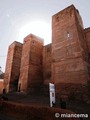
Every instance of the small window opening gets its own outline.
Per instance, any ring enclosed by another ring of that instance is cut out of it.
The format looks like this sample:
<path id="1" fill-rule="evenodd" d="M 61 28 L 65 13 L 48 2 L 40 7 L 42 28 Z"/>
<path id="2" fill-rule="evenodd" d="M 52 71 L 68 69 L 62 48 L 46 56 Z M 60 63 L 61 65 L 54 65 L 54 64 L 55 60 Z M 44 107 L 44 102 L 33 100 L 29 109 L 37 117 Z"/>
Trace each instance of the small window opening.
<path id="1" fill-rule="evenodd" d="M 68 31 L 67 33 L 67 37 L 69 38 L 70 37 L 70 33 Z"/>

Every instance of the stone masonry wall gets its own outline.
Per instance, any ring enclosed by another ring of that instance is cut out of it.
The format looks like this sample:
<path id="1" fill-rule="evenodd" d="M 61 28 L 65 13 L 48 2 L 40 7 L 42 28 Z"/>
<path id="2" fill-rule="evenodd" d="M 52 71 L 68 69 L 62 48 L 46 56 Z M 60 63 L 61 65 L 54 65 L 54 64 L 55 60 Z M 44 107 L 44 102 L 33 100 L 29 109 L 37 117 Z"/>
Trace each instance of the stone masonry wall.
<path id="1" fill-rule="evenodd" d="M 3 91 L 4 85 L 3 87 L 4 82 L 3 79 L 0 79 L 0 94 L 4 93 L 3 92 Z"/>
<path id="2" fill-rule="evenodd" d="M 52 57 L 52 44 L 47 44 L 49 45 L 44 46 L 43 51 L 43 78 L 44 84 L 48 85 L 51 81 L 51 71 Z"/>
<path id="3" fill-rule="evenodd" d="M 21 85 L 21 91 L 28 92 L 32 89 L 33 89 L 33 85 L 37 85 L 42 84 L 43 80 L 42 75 L 43 71 L 42 70 L 42 65 L 43 49 L 43 40 L 40 38 L 34 35 L 31 34 L 27 36 L 24 40 L 23 48 L 22 52 L 21 67 L 20 72 L 19 85 Z"/>
<path id="4" fill-rule="evenodd" d="M 21 58 L 22 52 L 22 44 L 18 42 L 14 41 L 16 42 L 14 42 L 9 46 L 7 58 L 6 68 L 5 73 L 4 82 L 4 86 L 7 92 L 10 91 L 16 91 L 18 87 L 18 82 L 20 71 Z"/>
<path id="5" fill-rule="evenodd" d="M 79 13 L 76 8 L 72 5 L 56 14 L 52 17 L 52 62 L 53 60 L 52 67 L 52 82 L 54 82 L 58 87 L 58 84 L 63 84 L 65 85 L 71 83 L 77 86 L 77 84 L 82 84 L 80 85 L 86 84 L 89 79 L 88 69 L 89 63 L 88 65 L 87 52 L 87 47 L 84 34 L 83 26 L 81 18 L 79 14 Z M 57 92 L 61 92 L 60 90 L 62 87 L 62 85 L 58 88 L 58 90 L 56 86 L 56 90 Z"/>
<path id="6" fill-rule="evenodd" d="M 86 28 L 85 30 L 84 28 L 84 32 L 87 44 L 88 48 L 88 53 L 90 53 L 90 28 Z"/>

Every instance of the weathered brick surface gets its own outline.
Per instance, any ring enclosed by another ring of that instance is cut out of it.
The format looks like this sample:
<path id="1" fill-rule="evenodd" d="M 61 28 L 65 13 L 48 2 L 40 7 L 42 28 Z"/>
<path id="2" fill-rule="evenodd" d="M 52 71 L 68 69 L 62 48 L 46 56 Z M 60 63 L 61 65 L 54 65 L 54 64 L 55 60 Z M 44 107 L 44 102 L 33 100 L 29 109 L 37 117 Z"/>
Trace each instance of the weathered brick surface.
<path id="1" fill-rule="evenodd" d="M 43 78 L 44 84 L 48 84 L 47 85 L 51 82 L 51 71 L 52 57 L 52 44 L 47 44 L 49 45 L 44 46 L 43 51 Z"/>
<path id="2" fill-rule="evenodd" d="M 76 12 L 75 8 L 72 6 L 69 7 L 64 10 L 63 10 L 52 17 L 52 46 L 53 60 L 55 60 L 59 59 L 59 61 L 65 59 L 67 57 L 78 57 L 82 55 L 82 49 L 80 44 L 79 46 L 80 42 L 77 28 L 76 19 L 75 15 L 76 16 L 75 12 Z M 81 27 L 80 28 L 81 30 Z"/>
<path id="3" fill-rule="evenodd" d="M 22 50 L 22 44 L 18 42 L 15 41 L 15 42 L 10 45 L 8 51 L 7 60 L 5 73 L 4 82 L 4 86 L 7 92 L 8 91 L 16 91 L 16 90 L 18 86 L 18 82 L 20 71 L 21 58 Z"/>
<path id="4" fill-rule="evenodd" d="M 60 89 L 62 84 L 66 85 L 67 84 L 75 84 L 75 86 L 77 86 L 76 84 L 80 85 L 81 84 L 87 84 L 87 82 L 90 78 L 88 72 L 88 66 L 89 68 L 88 60 L 88 56 L 87 58 L 88 53 L 87 46 L 85 38 L 83 25 L 82 20 L 79 14 L 79 13 L 73 5 L 63 10 L 56 14 L 52 17 L 52 62 L 52 82 L 53 82 L 57 85 L 55 86 L 59 86 L 58 88 L 56 87 L 56 90 L 58 93 L 61 92 Z"/>
<path id="5" fill-rule="evenodd" d="M 86 39 L 88 50 L 89 54 L 90 52 L 90 28 L 86 28 L 88 29 L 84 29 L 84 31 Z M 90 58 L 89 57 L 89 59 L 90 59 Z"/>
<path id="6" fill-rule="evenodd" d="M 0 94 L 4 93 L 3 92 L 4 85 L 2 84 L 4 83 L 3 79 L 0 79 Z"/>
<path id="7" fill-rule="evenodd" d="M 30 86 L 36 84 L 41 84 L 43 81 L 42 74 L 43 76 L 42 71 L 43 73 L 42 69 L 42 65 L 43 49 L 43 40 L 40 38 L 34 35 L 31 34 L 27 36 L 24 40 L 23 48 L 22 53 L 21 64 L 20 73 L 19 84 L 21 84 L 21 91 L 25 91 L 24 92 L 30 89 Z"/>
<path id="8" fill-rule="evenodd" d="M 52 74 L 53 78 L 55 78 L 54 81 L 56 83 L 75 83 L 76 85 L 76 83 L 80 84 L 84 84 L 89 80 L 88 71 L 86 74 L 87 69 L 88 70 L 86 66 L 87 66 L 86 63 L 87 62 L 84 62 L 81 58 L 77 58 L 75 59 L 71 60 L 73 59 L 66 60 L 68 61 L 57 62 L 53 64 L 53 68 L 52 68 L 54 72 L 54 74 Z"/>

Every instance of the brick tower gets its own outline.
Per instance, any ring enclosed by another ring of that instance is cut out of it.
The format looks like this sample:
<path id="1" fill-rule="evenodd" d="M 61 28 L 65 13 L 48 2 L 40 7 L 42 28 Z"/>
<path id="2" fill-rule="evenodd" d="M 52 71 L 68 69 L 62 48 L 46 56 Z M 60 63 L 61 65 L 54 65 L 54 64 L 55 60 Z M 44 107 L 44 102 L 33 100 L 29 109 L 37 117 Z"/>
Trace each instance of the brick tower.
<path id="1" fill-rule="evenodd" d="M 16 42 L 14 42 L 9 46 L 7 58 L 6 67 L 4 81 L 4 87 L 6 91 L 7 92 L 16 91 L 18 87 L 18 83 L 20 71 L 21 58 L 22 50 L 22 44 L 18 42 L 14 41 Z"/>
<path id="2" fill-rule="evenodd" d="M 73 84 L 77 86 L 80 84 L 81 85 L 86 84 L 89 79 L 88 70 L 88 66 L 87 47 L 84 34 L 84 30 L 82 20 L 77 9 L 72 5 L 70 6 L 56 14 L 52 17 L 52 62 L 52 82 L 54 82 L 55 83 L 57 87 L 56 88 L 57 91 L 60 92 L 60 89 L 65 85 Z"/>
<path id="3" fill-rule="evenodd" d="M 32 34 L 28 35 L 27 37 L 25 37 L 23 45 L 22 55 L 21 62 L 20 74 L 19 83 L 18 88 L 19 86 L 20 91 L 26 92 L 28 93 L 29 91 L 33 91 L 35 87 L 41 84 L 42 84 L 43 81 L 42 76 L 42 63 L 43 47 L 43 40 L 40 38 Z"/>
<path id="4" fill-rule="evenodd" d="M 45 45 L 43 48 L 43 77 L 44 83 L 45 85 L 49 85 L 49 84 L 51 81 L 51 71 L 52 57 L 52 44 L 47 44 L 49 45 Z"/>

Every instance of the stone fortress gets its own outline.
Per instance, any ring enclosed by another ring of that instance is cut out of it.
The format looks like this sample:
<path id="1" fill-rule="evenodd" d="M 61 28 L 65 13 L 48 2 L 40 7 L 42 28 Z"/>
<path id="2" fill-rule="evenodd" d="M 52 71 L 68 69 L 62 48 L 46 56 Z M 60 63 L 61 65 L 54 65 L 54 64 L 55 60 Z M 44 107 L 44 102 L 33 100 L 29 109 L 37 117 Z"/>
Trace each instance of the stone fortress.
<path id="1" fill-rule="evenodd" d="M 52 16 L 52 43 L 44 46 L 43 39 L 40 38 L 32 34 L 30 34 L 26 37 L 24 39 L 23 44 L 20 43 L 16 41 L 12 43 L 9 47 L 8 52 L 6 66 L 4 81 L 4 87 L 6 91 L 7 92 L 18 91 L 22 91 L 27 93 L 32 92 L 36 90 L 37 92 L 42 86 L 45 91 L 47 87 L 44 87 L 49 85 L 49 83 L 54 83 L 56 88 L 56 93 L 62 95 L 66 95 L 71 93 L 69 92 L 75 92 L 79 93 L 79 97 L 81 92 L 87 92 L 86 88 L 87 84 L 90 80 L 90 28 L 88 28 L 84 29 L 83 24 L 83 22 L 78 10 L 73 5 L 70 6 Z"/>

